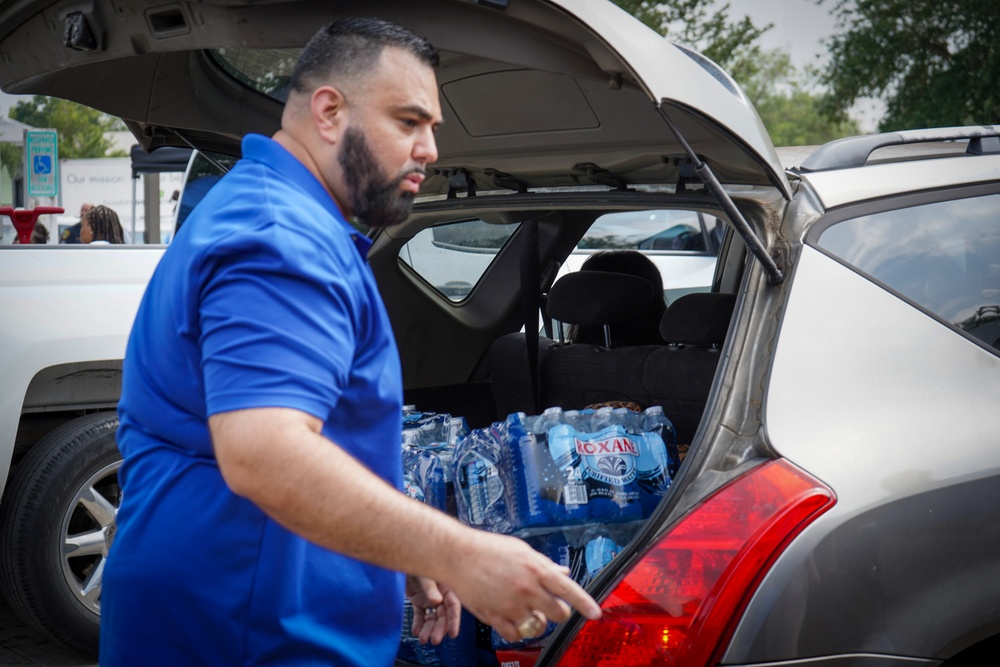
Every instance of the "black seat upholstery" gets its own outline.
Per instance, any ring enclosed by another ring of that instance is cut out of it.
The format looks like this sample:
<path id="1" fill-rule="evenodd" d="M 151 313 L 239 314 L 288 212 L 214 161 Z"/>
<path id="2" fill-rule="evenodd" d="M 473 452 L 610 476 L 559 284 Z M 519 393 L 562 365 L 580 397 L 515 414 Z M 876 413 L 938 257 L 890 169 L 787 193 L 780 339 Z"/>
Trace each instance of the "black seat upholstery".
<path id="1" fill-rule="evenodd" d="M 502 336 L 492 343 L 488 353 L 488 362 L 491 388 L 498 418 L 502 419 L 514 412 L 534 413 L 535 409 L 530 378 L 526 339 L 524 333 L 510 333 Z M 540 367 L 547 352 L 556 344 L 551 339 L 539 335 L 538 342 L 538 362 Z"/>
<path id="2" fill-rule="evenodd" d="M 617 347 L 631 345 L 660 344 L 659 324 L 666 307 L 663 297 L 663 286 L 661 274 L 651 259 L 639 251 L 626 249 L 598 251 L 586 259 L 581 266 L 580 273 L 591 272 L 605 272 L 630 275 L 648 281 L 652 288 L 653 296 L 648 302 L 630 304 L 627 315 L 618 321 L 609 322 L 611 345 Z M 570 337 L 573 342 L 582 343 L 601 344 L 605 342 L 603 327 L 581 324 L 574 327 Z"/>
<path id="3" fill-rule="evenodd" d="M 573 342 L 579 342 L 584 332 L 600 332 L 598 340 L 589 340 L 585 342 L 602 344 L 606 347 L 616 347 L 626 344 L 634 344 L 635 335 L 629 335 L 628 326 L 637 319 L 637 313 L 647 313 L 652 307 L 653 299 L 662 299 L 662 295 L 654 293 L 654 286 L 639 276 L 601 271 L 581 271 L 563 276 L 552 288 L 548 296 L 547 311 L 550 317 L 560 322 L 577 326 L 579 332 Z"/>
<path id="4" fill-rule="evenodd" d="M 643 384 L 651 404 L 661 405 L 675 426 L 679 443 L 690 443 L 700 421 L 714 378 L 720 355 L 720 349 L 725 339 L 736 301 L 735 294 L 715 293 L 697 293 L 683 296 L 675 301 L 664 315 L 659 331 L 668 345 L 653 352 L 647 359 L 644 369 Z"/>
<path id="5" fill-rule="evenodd" d="M 641 276 L 607 271 L 581 271 L 563 276 L 554 284 L 548 295 L 546 310 L 550 317 L 588 332 L 597 330 L 605 347 L 634 343 L 638 336 L 649 337 L 644 331 L 636 331 L 633 326 L 637 319 L 657 311 L 656 301 L 662 303 L 662 291 Z M 518 333 L 501 336 L 490 348 L 488 361 L 496 409 L 499 417 L 518 411 L 534 412 L 525 335 Z M 538 367 L 543 408 L 548 406 L 544 375 L 545 359 L 553 350 L 572 347 L 557 344 L 549 338 L 539 337 Z M 595 392 L 601 391 L 599 383 L 610 373 L 596 372 L 593 384 L 587 381 L 593 361 L 585 355 L 578 355 L 581 362 L 571 374 L 579 388 L 592 384 Z M 567 360 L 579 358 L 576 352 L 561 352 Z M 589 351 L 595 346 L 586 345 Z M 640 254 L 643 260 L 650 261 Z"/>
<path id="6" fill-rule="evenodd" d="M 673 423 L 680 443 L 690 443 L 700 421 L 715 374 L 735 303 L 735 294 L 699 293 L 683 296 L 668 308 L 661 321 L 661 331 L 666 339 L 659 345 L 624 346 L 611 349 L 596 345 L 578 343 L 550 348 L 540 366 L 540 382 L 543 407 L 557 405 L 565 409 L 577 409 L 605 401 L 630 401 L 645 407 L 659 404 Z"/>
<path id="7" fill-rule="evenodd" d="M 641 278 L 604 271 L 582 271 L 562 277 L 550 291 L 548 311 L 557 320 L 599 330 L 605 325 L 612 326 L 611 344 L 582 342 L 559 344 L 547 338 L 539 338 L 539 366 L 540 409 L 555 406 L 573 410 L 608 401 L 629 401 L 644 407 L 660 405 L 674 424 L 679 443 L 690 443 L 703 413 L 736 302 L 735 294 L 695 293 L 678 298 L 660 317 L 658 344 L 619 344 L 625 333 L 612 327 L 627 322 L 653 300 L 659 300 L 659 293 Z M 491 348 L 489 362 L 497 413 L 501 418 L 514 411 L 534 411 L 524 334 L 510 334 L 497 340 Z"/>

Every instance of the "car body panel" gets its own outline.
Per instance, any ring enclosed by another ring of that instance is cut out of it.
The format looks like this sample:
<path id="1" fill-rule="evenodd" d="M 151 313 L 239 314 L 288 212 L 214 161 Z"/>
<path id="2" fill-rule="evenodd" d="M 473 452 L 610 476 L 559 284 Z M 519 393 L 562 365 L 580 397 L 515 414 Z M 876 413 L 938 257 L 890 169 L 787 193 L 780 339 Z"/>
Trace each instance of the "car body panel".
<path id="1" fill-rule="evenodd" d="M 788 195 L 789 187 L 775 149 L 756 111 L 738 85 L 721 69 L 703 56 L 665 40 L 653 31 L 636 31 L 632 17 L 624 12 L 612 12 L 604 2 L 583 3 L 578 0 L 559 0 L 565 9 L 572 11 L 578 19 L 586 21 L 628 64 L 637 79 L 653 99 L 659 101 L 668 115 L 685 129 L 685 136 L 698 152 L 711 156 L 718 151 L 727 153 L 729 157 L 719 161 L 727 165 L 740 164 L 743 169 L 757 171 L 757 176 L 727 182 L 760 183 L 761 170 L 767 175 L 771 183 Z"/>
<path id="2" fill-rule="evenodd" d="M 782 318 L 765 405 L 765 422 L 769 446 L 828 484 L 838 496 L 837 505 L 803 533 L 782 555 L 753 597 L 725 655 L 725 663 L 754 663 L 861 652 L 928 658 L 947 657 L 955 648 L 1000 631 L 1000 528 L 1000 462 L 994 447 L 1000 440 L 1000 421 L 991 418 L 1000 389 L 1000 358 L 818 250 L 804 246 L 792 279 L 793 288 Z M 967 636 L 978 625 L 983 637 Z"/>
<path id="3" fill-rule="evenodd" d="M 995 181 L 1000 174 L 1000 155 L 935 158 L 935 168 L 929 169 L 926 161 L 912 161 L 908 163 L 872 164 L 862 169 L 836 170 L 801 174 L 801 179 L 814 190 L 825 209 L 829 210 L 850 203 L 876 199 L 904 192 L 913 192 Z M 896 154 L 919 155 L 918 146 L 896 149 Z"/>
<path id="4" fill-rule="evenodd" d="M 5 447 L 13 445 L 28 388 L 39 371 L 59 366 L 123 358 L 129 332 L 147 283 L 164 251 L 163 247 L 65 245 L 49 246 L 0 246 L 0 292 L 4 295 L 0 331 L 5 349 L 0 370 L 4 388 L 0 396 L 0 492 L 12 457 Z M 79 400 L 71 404 L 63 402 L 62 408 L 89 407 Z M 70 378 L 58 377 L 56 383 L 68 383 Z M 98 293 L 102 298 L 97 303 L 89 297 Z"/>

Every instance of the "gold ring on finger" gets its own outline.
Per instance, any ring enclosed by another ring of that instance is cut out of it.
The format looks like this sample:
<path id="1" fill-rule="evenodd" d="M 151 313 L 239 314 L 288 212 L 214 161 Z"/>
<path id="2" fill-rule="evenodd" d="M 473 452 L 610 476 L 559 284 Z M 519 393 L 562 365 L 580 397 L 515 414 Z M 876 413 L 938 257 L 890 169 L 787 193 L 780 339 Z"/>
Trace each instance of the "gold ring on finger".
<path id="1" fill-rule="evenodd" d="M 544 630 L 546 625 L 544 616 L 539 611 L 535 610 L 530 613 L 532 614 L 517 624 L 517 629 L 522 639 L 531 639 L 540 636 Z"/>

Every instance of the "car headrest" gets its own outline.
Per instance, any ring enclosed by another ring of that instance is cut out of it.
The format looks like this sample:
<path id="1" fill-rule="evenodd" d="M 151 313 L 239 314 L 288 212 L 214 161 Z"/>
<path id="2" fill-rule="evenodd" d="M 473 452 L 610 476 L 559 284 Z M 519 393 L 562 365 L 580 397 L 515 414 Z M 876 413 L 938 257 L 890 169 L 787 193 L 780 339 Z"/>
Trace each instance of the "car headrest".
<path id="1" fill-rule="evenodd" d="M 550 316 L 563 323 L 587 326 L 601 326 L 626 322 L 635 318 L 637 312 L 644 312 L 650 308 L 654 295 L 654 288 L 648 280 L 632 275 L 600 271 L 580 271 L 565 275 L 557 281 L 550 290 L 547 303 L 547 311 Z"/>
<path id="2" fill-rule="evenodd" d="M 736 295 L 725 293 L 691 293 L 676 299 L 667 309 L 660 321 L 660 334 L 666 343 L 696 346 L 720 344 L 724 341 L 736 302 Z"/>

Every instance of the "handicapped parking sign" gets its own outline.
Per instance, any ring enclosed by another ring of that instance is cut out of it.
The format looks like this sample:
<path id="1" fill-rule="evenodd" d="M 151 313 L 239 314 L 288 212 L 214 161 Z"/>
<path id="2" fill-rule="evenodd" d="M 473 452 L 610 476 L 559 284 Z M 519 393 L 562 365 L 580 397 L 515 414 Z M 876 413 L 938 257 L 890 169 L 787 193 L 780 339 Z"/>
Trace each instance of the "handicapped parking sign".
<path id="1" fill-rule="evenodd" d="M 33 172 L 36 174 L 50 174 L 52 170 L 52 160 L 50 155 L 35 155 L 33 162 Z"/>
<path id="2" fill-rule="evenodd" d="M 25 154 L 27 179 L 26 188 L 28 197 L 56 197 L 58 193 L 58 136 L 55 130 L 44 129 L 40 130 L 33 129 L 25 131 Z"/>

